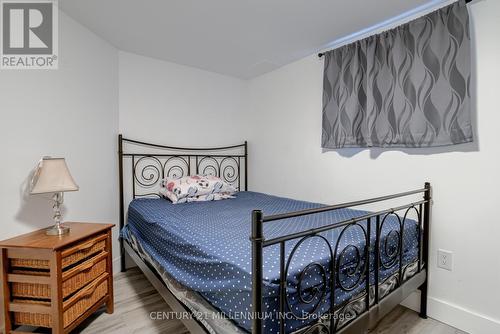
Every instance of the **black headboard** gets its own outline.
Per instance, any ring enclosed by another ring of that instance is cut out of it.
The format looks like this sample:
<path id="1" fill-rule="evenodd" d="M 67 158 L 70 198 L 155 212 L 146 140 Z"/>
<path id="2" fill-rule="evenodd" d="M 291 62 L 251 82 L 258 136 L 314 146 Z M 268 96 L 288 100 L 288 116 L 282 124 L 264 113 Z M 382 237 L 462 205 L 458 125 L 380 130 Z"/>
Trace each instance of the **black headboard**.
<path id="1" fill-rule="evenodd" d="M 246 140 L 243 144 L 221 147 L 196 147 L 190 148 L 159 145 L 125 138 L 120 134 L 118 138 L 119 173 L 120 209 L 120 230 L 125 226 L 125 209 L 129 200 L 140 197 L 159 197 L 158 191 L 163 178 L 167 177 L 178 178 L 191 175 L 200 174 L 216 175 L 232 185 L 239 190 L 248 190 L 248 184 L 248 153 Z M 124 268 L 123 241 L 120 239 L 122 254 L 122 268 Z"/>

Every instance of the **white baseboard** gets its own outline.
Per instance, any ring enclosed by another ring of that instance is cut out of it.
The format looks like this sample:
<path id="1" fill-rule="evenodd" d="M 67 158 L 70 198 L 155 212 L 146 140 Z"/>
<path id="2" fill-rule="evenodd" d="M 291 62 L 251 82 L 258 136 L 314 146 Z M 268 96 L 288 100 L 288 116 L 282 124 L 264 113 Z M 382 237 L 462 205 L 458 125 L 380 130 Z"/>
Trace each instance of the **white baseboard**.
<path id="1" fill-rule="evenodd" d="M 485 315 L 480 314 L 457 305 L 432 297 L 428 297 L 428 316 L 444 323 L 471 334 L 495 334 L 500 333 L 500 320 L 495 319 Z M 416 292 L 409 296 L 405 301 L 401 303 L 402 305 L 418 312 L 419 310 L 420 298 L 420 292 Z"/>

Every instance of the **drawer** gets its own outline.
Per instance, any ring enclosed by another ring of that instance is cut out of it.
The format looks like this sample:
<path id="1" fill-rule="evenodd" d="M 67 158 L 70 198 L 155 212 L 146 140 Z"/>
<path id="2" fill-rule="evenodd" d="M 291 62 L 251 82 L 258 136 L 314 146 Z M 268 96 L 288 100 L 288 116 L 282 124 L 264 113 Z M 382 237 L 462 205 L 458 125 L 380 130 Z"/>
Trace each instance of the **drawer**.
<path id="1" fill-rule="evenodd" d="M 76 320 L 95 304 L 108 294 L 108 280 L 109 274 L 105 273 L 101 275 L 101 276 L 63 303 L 63 321 L 64 327 L 66 327 Z"/>
<path id="2" fill-rule="evenodd" d="M 66 327 L 70 325 L 81 316 L 89 309 L 104 298 L 108 293 L 108 274 L 104 273 L 91 283 L 79 291 L 63 303 L 63 326 Z M 25 305 L 27 311 L 14 312 L 14 322 L 18 325 L 26 325 L 44 327 L 52 327 L 52 317 L 50 313 L 44 313 L 30 312 L 28 311 L 31 306 L 34 310 L 38 306 L 50 307 L 50 301 L 42 301 L 22 299 L 23 300 L 14 299 L 13 304 Z"/>
<path id="3" fill-rule="evenodd" d="M 50 301 L 24 300 L 26 299 L 17 300 L 19 299 L 14 299 L 11 305 L 11 309 L 13 304 L 22 305 L 27 311 L 12 312 L 15 325 L 25 325 L 37 327 L 52 327 L 52 322 L 51 315 L 47 312 L 41 313 L 35 312 L 37 311 L 30 312 L 29 309 L 39 306 L 50 308 L 51 304 Z"/>
<path id="4" fill-rule="evenodd" d="M 10 262 L 11 267 L 16 268 L 25 268 L 41 270 L 50 270 L 50 265 L 49 260 L 26 259 L 24 259 L 12 258 L 11 257 Z"/>
<path id="5" fill-rule="evenodd" d="M 25 298 L 46 299 L 50 299 L 51 295 L 50 284 L 34 283 L 29 283 L 11 282 L 11 292 L 12 296 L 17 298 L 21 297 Z M 38 271 L 32 270 L 28 271 L 20 270 L 13 270 L 11 274 L 21 275 L 24 277 L 39 277 L 48 278 L 50 275 L 48 271 Z"/>
<path id="6" fill-rule="evenodd" d="M 106 247 L 106 242 L 107 234 L 102 234 L 88 239 L 77 245 L 66 249 L 62 251 L 61 255 L 61 259 L 63 272 L 65 268 L 83 260 L 97 253 L 104 251 Z"/>
<path id="7" fill-rule="evenodd" d="M 61 260 L 63 269 L 83 260 L 95 254 L 104 250 L 106 246 L 106 242 L 107 234 L 101 234 L 87 239 L 76 245 L 62 250 L 61 255 Z M 50 270 L 50 264 L 48 260 L 28 259 L 21 259 L 13 258 L 9 260 L 12 268 L 25 268 L 41 270 Z"/>
<path id="8" fill-rule="evenodd" d="M 62 292 L 63 298 L 68 298 L 67 297 L 98 277 L 106 271 L 108 252 L 101 252 L 74 267 L 63 272 L 62 279 Z M 43 299 L 50 299 L 51 295 L 50 284 L 24 283 L 12 282 L 12 296 L 17 297 Z M 26 271 L 14 270 L 13 273 L 18 274 L 22 274 L 28 276 L 49 276 L 49 272 L 39 271 Z"/>
<path id="9" fill-rule="evenodd" d="M 101 275 L 106 272 L 107 266 L 107 262 L 108 252 L 101 252 L 90 259 L 64 272 L 62 276 L 62 290 L 63 298 L 67 297 L 97 278 Z"/>

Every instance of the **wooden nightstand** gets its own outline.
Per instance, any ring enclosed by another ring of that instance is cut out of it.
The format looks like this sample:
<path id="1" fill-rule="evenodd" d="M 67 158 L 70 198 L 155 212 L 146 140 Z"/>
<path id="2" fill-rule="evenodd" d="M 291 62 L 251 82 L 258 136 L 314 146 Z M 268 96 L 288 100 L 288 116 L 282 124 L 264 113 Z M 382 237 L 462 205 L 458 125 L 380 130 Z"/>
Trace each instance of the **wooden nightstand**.
<path id="1" fill-rule="evenodd" d="M 105 303 L 107 313 L 113 313 L 112 241 L 111 232 L 112 224 L 82 223 L 68 222 L 64 224 L 71 227 L 70 234 L 59 236 L 47 236 L 43 229 L 0 242 L 0 273 L 2 305 L 2 316 L 4 323 L 4 334 L 19 333 L 13 328 L 19 325 L 27 325 L 52 328 L 52 333 L 69 333 L 85 319 Z"/>

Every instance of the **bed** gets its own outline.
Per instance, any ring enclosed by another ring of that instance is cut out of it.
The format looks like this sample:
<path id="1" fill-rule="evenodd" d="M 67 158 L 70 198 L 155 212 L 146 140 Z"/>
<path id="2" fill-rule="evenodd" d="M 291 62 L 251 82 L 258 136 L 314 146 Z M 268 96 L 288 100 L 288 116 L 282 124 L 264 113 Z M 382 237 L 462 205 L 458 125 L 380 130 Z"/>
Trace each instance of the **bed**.
<path id="1" fill-rule="evenodd" d="M 378 198 L 331 206 L 247 191 L 247 144 L 218 148 L 182 148 L 151 144 L 123 138 L 119 137 L 122 261 L 126 251 L 175 310 L 189 314 L 182 318 L 191 332 L 228 333 L 335 333 L 346 332 L 359 333 L 374 326 L 378 320 L 417 288 L 422 291 L 421 316 L 426 317 L 427 258 L 430 199 L 430 185 L 426 184 L 424 188 Z M 232 200 L 175 204 L 156 196 L 159 182 L 164 176 L 177 177 L 194 174 L 216 174 L 240 190 Z M 405 204 L 375 212 L 359 210 L 353 207 L 419 195 L 424 197 Z M 127 190 L 123 176 L 128 172 L 132 176 Z M 128 158 L 129 168 L 123 166 Z M 127 192 L 131 200 L 125 200 Z"/>

